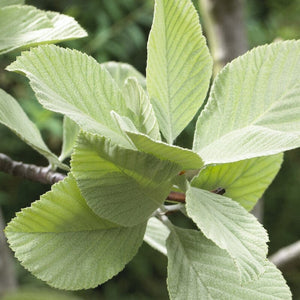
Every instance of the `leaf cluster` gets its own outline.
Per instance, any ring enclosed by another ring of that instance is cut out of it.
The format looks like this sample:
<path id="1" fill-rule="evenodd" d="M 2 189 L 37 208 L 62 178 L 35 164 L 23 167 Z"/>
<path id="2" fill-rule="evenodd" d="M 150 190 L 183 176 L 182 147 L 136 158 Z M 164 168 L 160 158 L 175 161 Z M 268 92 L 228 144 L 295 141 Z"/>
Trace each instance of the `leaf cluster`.
<path id="1" fill-rule="evenodd" d="M 197 121 L 192 150 L 173 145 L 177 137 L 190 122 L 204 102 L 211 80 L 212 62 L 195 8 L 190 0 L 156 0 L 153 23 L 149 38 L 146 78 L 128 64 L 111 62 L 100 64 L 91 57 L 75 50 L 65 49 L 52 45 L 43 45 L 22 53 L 7 69 L 26 76 L 40 103 L 47 109 L 64 115 L 64 142 L 60 158 L 54 156 L 43 142 L 37 130 L 21 110 L 15 100 L 2 90 L 0 96 L 0 121 L 11 129 L 32 147 L 48 158 L 52 166 L 69 169 L 62 161 L 71 154 L 71 165 L 67 177 L 29 207 L 21 211 L 8 225 L 5 232 L 11 246 L 20 262 L 36 276 L 57 288 L 73 290 L 91 288 L 103 283 L 122 270 L 137 252 L 143 240 L 168 257 L 168 288 L 171 299 L 291 299 L 290 292 L 280 272 L 266 259 L 268 236 L 261 224 L 248 212 L 270 183 L 278 171 L 282 160 L 282 152 L 300 146 L 300 106 L 299 95 L 300 41 L 281 42 L 256 48 L 226 66 L 214 80 L 207 102 Z M 194 221 L 199 230 L 182 229 L 172 224 L 166 214 L 177 210 Z M 185 194 L 184 204 L 178 206 L 170 195 L 170 191 Z M 41 42 L 29 40 L 22 36 L 23 45 L 34 45 Z M 21 10 L 23 6 L 9 6 L 1 9 Z M 27 125 L 25 130 L 20 128 L 20 120 Z M 217 193 L 219 189 L 225 191 L 224 196 Z"/>

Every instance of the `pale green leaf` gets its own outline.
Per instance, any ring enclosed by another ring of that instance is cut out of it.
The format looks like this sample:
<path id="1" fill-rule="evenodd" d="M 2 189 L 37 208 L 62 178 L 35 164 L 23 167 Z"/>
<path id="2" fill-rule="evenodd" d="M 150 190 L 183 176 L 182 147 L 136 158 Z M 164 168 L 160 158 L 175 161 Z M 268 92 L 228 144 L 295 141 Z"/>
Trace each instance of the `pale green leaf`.
<path id="1" fill-rule="evenodd" d="M 122 115 L 126 116 L 128 111 L 125 100 L 122 95 L 120 90 L 106 69 L 97 63 L 93 58 L 75 50 L 65 49 L 51 45 L 34 48 L 27 52 L 23 52 L 21 56 L 6 69 L 23 73 L 29 78 L 32 87 L 40 103 L 47 109 L 64 114 L 77 123 L 82 129 L 109 137 L 116 143 L 131 147 L 121 131 L 111 117 L 110 112 L 113 110 Z"/>
<path id="2" fill-rule="evenodd" d="M 214 190 L 218 188 L 225 188 L 225 193 L 224 195 L 236 201 L 241 205 L 248 210 L 251 210 L 256 203 L 270 184 L 278 172 L 280 168 L 283 158 L 283 154 L 278 154 L 271 156 L 254 158 L 237 162 L 212 166 L 208 166 L 201 170 L 199 174 L 192 182 L 192 186 L 207 190 Z"/>
<path id="3" fill-rule="evenodd" d="M 17 101 L 11 96 L 1 89 L 0 90 L 0 123 L 6 126 L 16 134 L 20 138 L 26 143 L 42 155 L 48 159 L 51 164 L 58 166 L 63 169 L 68 170 L 68 166 L 61 163 L 55 154 L 53 154 L 44 142 L 40 133 L 38 129 L 34 123 L 30 121 L 30 120 L 21 107 Z"/>
<path id="4" fill-rule="evenodd" d="M 158 251 L 167 256 L 166 241 L 170 232 L 170 230 L 160 221 L 156 218 L 155 217 L 151 217 L 148 221 L 146 231 L 144 238 L 144 241 L 148 243 L 149 245 Z"/>
<path id="5" fill-rule="evenodd" d="M 62 161 L 66 158 L 70 156 L 73 150 L 74 144 L 80 128 L 79 127 L 76 123 L 69 118 L 65 116 L 63 122 L 63 141 L 61 154 L 59 158 Z"/>
<path id="6" fill-rule="evenodd" d="M 128 131 L 138 132 L 138 131 L 132 121 L 128 117 L 122 116 L 121 116 L 114 111 L 110 111 L 112 112 L 110 113 L 112 117 L 116 123 L 118 127 L 125 135 L 125 137 L 130 145 L 132 149 L 136 149 L 136 148 L 126 133 Z"/>
<path id="7" fill-rule="evenodd" d="M 292 300 L 290 291 L 286 283 L 279 270 L 274 267 L 271 263 L 266 261 L 265 268 L 265 272 L 260 276 L 258 280 L 241 285 L 239 281 L 239 275 L 232 260 L 226 252 L 204 237 L 201 232 L 193 230 L 186 230 L 178 228 L 174 228 L 171 232 L 167 241 L 168 261 L 168 288 L 171 300 L 193 300 L 197 299 L 224 300 Z"/>
<path id="8" fill-rule="evenodd" d="M 172 184 L 171 182 L 173 178 L 181 169 L 178 165 L 166 160 L 160 160 L 152 155 L 129 149 L 126 149 L 116 145 L 106 138 L 81 132 L 77 140 L 71 163 L 72 169 L 82 194 L 95 213 L 104 218 L 124 226 L 132 226 L 147 221 L 153 212 L 164 202 L 170 191 Z"/>
<path id="9" fill-rule="evenodd" d="M 20 5 L 24 4 L 25 1 L 23 0 L 0 0 L 0 8 L 5 6 L 16 5 Z"/>
<path id="10" fill-rule="evenodd" d="M 171 145 L 158 141 L 156 141 L 142 134 L 131 132 L 126 132 L 129 137 L 136 147 L 140 151 L 151 154 L 161 159 L 169 160 L 180 165 L 182 170 L 199 169 L 203 166 L 203 162 L 199 155 L 192 151 L 188 149 L 182 148 L 178 146 Z"/>
<path id="11" fill-rule="evenodd" d="M 154 19 L 148 42 L 147 81 L 147 89 L 150 97 L 162 132 L 168 143 L 172 144 L 174 140 L 179 134 L 188 124 L 199 109 L 205 98 L 209 85 L 212 68 L 212 61 L 202 32 L 197 13 L 190 0 L 156 0 L 155 4 Z"/>
<path id="12" fill-rule="evenodd" d="M 124 85 L 126 80 L 130 77 L 135 77 L 141 86 L 145 89 L 146 87 L 146 80 L 144 76 L 132 66 L 126 63 L 115 62 L 111 61 L 112 62 L 107 62 L 100 64 L 103 66 L 107 69 L 120 88 L 122 89 Z"/>
<path id="13" fill-rule="evenodd" d="M 138 83 L 137 79 L 130 77 L 125 82 L 125 84 L 122 90 L 125 97 L 126 97 L 126 101 L 127 105 L 132 112 L 131 119 L 138 131 L 145 134 L 149 136 L 155 140 L 159 140 L 161 139 L 159 131 L 158 123 L 148 96 L 142 87 Z"/>
<path id="14" fill-rule="evenodd" d="M 72 17 L 53 12 L 48 12 L 40 10 L 32 6 L 22 5 L 24 6 L 9 6 L 0 8 L 0 54 L 2 54 L 25 46 L 29 47 L 43 43 L 55 43 L 61 41 L 85 37 L 87 34 Z"/>
<path id="15" fill-rule="evenodd" d="M 240 273 L 240 280 L 243 284 L 249 281 L 255 280 L 265 271 L 264 264 L 266 259 L 268 236 L 265 230 L 252 214 L 248 213 L 245 209 L 236 202 L 226 197 L 201 189 L 191 187 L 188 191 L 186 197 L 186 208 L 189 215 L 206 237 L 210 239 L 221 248 L 227 251 L 234 260 L 237 267 Z"/>
<path id="16" fill-rule="evenodd" d="M 227 163 L 255 157 L 271 155 L 295 148 L 300 146 L 300 85 L 299 81 L 300 73 L 300 41 L 287 41 L 259 47 L 236 59 L 225 67 L 219 74 L 214 82 L 208 102 L 205 108 L 201 113 L 198 120 L 196 129 L 193 149 L 201 156 L 206 163 Z"/>
<path id="17" fill-rule="evenodd" d="M 51 191 L 42 196 L 40 200 L 33 203 L 31 207 L 22 210 L 8 225 L 5 232 L 11 247 L 15 252 L 16 257 L 20 260 L 22 265 L 37 277 L 45 281 L 52 286 L 62 289 L 74 290 L 92 288 L 106 281 L 121 271 L 128 262 L 133 258 L 142 242 L 146 224 L 128 228 L 124 228 L 100 218 L 92 212 L 81 195 L 75 181 L 72 176 L 53 186 Z"/>

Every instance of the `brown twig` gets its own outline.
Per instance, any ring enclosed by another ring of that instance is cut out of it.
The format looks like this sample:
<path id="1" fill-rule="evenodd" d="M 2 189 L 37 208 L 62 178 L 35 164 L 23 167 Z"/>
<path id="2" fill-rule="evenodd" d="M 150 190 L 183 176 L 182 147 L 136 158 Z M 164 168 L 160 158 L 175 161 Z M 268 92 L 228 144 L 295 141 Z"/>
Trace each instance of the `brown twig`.
<path id="1" fill-rule="evenodd" d="M 177 192 L 171 191 L 167 198 L 165 199 L 168 200 L 181 203 L 185 203 L 185 201 L 186 197 L 184 193 Z"/>
<path id="2" fill-rule="evenodd" d="M 0 171 L 2 171 L 12 175 L 39 182 L 46 184 L 53 184 L 65 178 L 65 175 L 61 173 L 55 172 L 51 170 L 47 167 L 42 167 L 31 164 L 26 164 L 22 162 L 15 161 L 6 155 L 0 152 Z"/>
<path id="3" fill-rule="evenodd" d="M 186 195 L 183 193 L 171 191 L 166 200 L 168 200 L 181 203 L 186 203 Z M 221 187 L 220 187 L 216 189 L 211 191 L 213 193 L 220 194 L 218 195 L 223 195 L 225 193 L 225 189 Z"/>
<path id="4" fill-rule="evenodd" d="M 0 152 L 0 171 L 2 171 L 12 175 L 39 182 L 46 184 L 53 184 L 65 178 L 65 175 L 61 173 L 51 171 L 48 167 L 42 167 L 31 164 L 26 164 L 22 162 L 15 161 L 6 155 Z M 186 203 L 186 196 L 184 193 L 171 191 L 166 200 L 172 201 L 180 203 Z M 221 188 L 217 188 L 211 192 L 222 195 L 225 193 L 225 189 Z"/>

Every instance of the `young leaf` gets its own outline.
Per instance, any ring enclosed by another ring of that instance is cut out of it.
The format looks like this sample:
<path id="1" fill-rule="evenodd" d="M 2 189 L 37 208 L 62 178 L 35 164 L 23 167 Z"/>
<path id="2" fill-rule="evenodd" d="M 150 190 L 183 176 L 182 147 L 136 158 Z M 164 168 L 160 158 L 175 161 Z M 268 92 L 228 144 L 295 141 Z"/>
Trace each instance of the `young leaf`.
<path id="1" fill-rule="evenodd" d="M 0 0 L 0 8 L 6 6 L 15 5 L 17 5 L 21 4 L 20 5 L 24 4 L 24 0 Z"/>
<path id="2" fill-rule="evenodd" d="M 11 96 L 1 89 L 0 90 L 0 123 L 6 126 L 16 134 L 20 138 L 26 143 L 42 155 L 48 159 L 50 163 L 60 167 L 65 170 L 68 170 L 68 166 L 60 162 L 56 155 L 51 152 L 44 142 L 38 129 L 35 124 L 31 122 L 17 101 Z"/>
<path id="3" fill-rule="evenodd" d="M 9 6 L 0 8 L 0 54 L 1 54 L 26 46 L 28 47 L 48 42 L 54 43 L 65 40 L 80 38 L 87 36 L 86 31 L 80 27 L 78 23 L 71 17 L 53 12 L 47 12 L 39 10 L 32 6 L 22 5 L 24 6 Z"/>
<path id="4" fill-rule="evenodd" d="M 132 112 L 131 118 L 134 124 L 138 131 L 145 134 L 149 136 L 155 140 L 161 140 L 157 120 L 148 96 L 143 88 L 138 83 L 137 79 L 130 77 L 125 82 L 125 84 L 122 90 L 125 97 L 126 97 L 126 101 L 127 105 Z"/>
<path id="5" fill-rule="evenodd" d="M 140 86 L 141 85 L 145 90 L 146 86 L 146 81 L 145 77 L 132 66 L 126 63 L 114 62 L 110 61 L 112 62 L 106 62 L 101 64 L 111 75 L 118 85 L 120 89 L 122 89 L 124 85 L 126 80 L 130 77 L 132 77 L 136 78 Z"/>
<path id="6" fill-rule="evenodd" d="M 61 154 L 59 158 L 62 161 L 66 158 L 70 156 L 73 150 L 76 138 L 80 129 L 78 125 L 69 118 L 65 116 L 63 122 L 63 141 Z"/>
<path id="7" fill-rule="evenodd" d="M 171 232 L 167 241 L 168 261 L 168 288 L 171 300 L 179 300 L 184 299 L 188 300 L 205 299 L 251 300 L 255 299 L 268 300 L 287 300 L 292 299 L 290 291 L 286 283 L 279 270 L 269 262 L 265 261 L 265 271 L 257 280 L 241 285 L 239 281 L 239 275 L 232 260 L 226 252 L 204 237 L 200 231 L 182 229 L 175 227 Z"/>
<path id="8" fill-rule="evenodd" d="M 147 221 L 153 212 L 164 202 L 170 191 L 172 184 L 171 182 L 173 178 L 181 169 L 178 165 L 166 160 L 160 160 L 152 155 L 133 150 L 120 147 L 114 144 L 109 140 L 105 138 L 81 132 L 78 137 L 71 163 L 72 170 L 82 194 L 93 211 L 100 216 L 115 223 L 125 226 L 132 226 Z"/>
<path id="9" fill-rule="evenodd" d="M 271 155 L 295 148 L 300 146 L 300 103 L 299 99 L 300 87 L 299 81 L 300 73 L 300 41 L 286 41 L 256 48 L 228 64 L 218 75 L 212 88 L 209 100 L 205 108 L 201 113 L 197 123 L 193 148 L 203 159 L 207 163 L 227 163 L 255 157 Z"/>
<path id="10" fill-rule="evenodd" d="M 192 187 L 187 191 L 186 204 L 187 214 L 190 216 L 207 238 L 211 239 L 217 246 L 227 251 L 234 260 L 237 267 L 240 273 L 240 280 L 243 284 L 249 281 L 256 280 L 265 270 L 264 266 L 266 258 L 268 237 L 266 232 L 262 226 L 253 215 L 249 213 L 237 203 L 226 197 L 207 191 Z"/>
<path id="11" fill-rule="evenodd" d="M 24 73 L 29 79 L 32 87 L 36 94 L 37 98 L 44 107 L 50 110 L 64 114 L 77 123 L 82 129 L 109 137 L 116 143 L 129 147 L 131 146 L 110 116 L 110 111 L 114 110 L 121 115 L 126 116 L 128 111 L 125 100 L 122 95 L 118 87 L 106 69 L 98 64 L 93 58 L 74 50 L 65 49 L 52 45 L 47 45 L 31 49 L 31 51 L 23 52 L 21 56 L 7 68 L 10 71 L 16 71 L 20 73 Z"/>
<path id="12" fill-rule="evenodd" d="M 172 144 L 174 139 L 178 136 L 181 131 L 186 127 L 202 104 L 204 100 L 208 89 L 212 68 L 212 61 L 204 38 L 202 32 L 197 13 L 190 0 L 156 0 L 155 4 L 154 19 L 148 42 L 147 81 L 147 89 L 150 97 L 162 132 L 168 143 Z"/>
<path id="13" fill-rule="evenodd" d="M 213 166 L 208 166 L 200 171 L 199 175 L 192 180 L 192 186 L 207 190 L 214 190 L 221 187 L 225 189 L 225 194 L 223 195 L 236 201 L 246 209 L 251 210 L 275 177 L 279 170 L 283 159 L 283 154 L 277 154 L 272 156 L 254 158 L 237 162 L 217 165 Z"/>
<path id="14" fill-rule="evenodd" d="M 152 139 L 142 134 L 138 133 L 130 132 L 126 132 L 137 149 L 143 152 L 151 154 L 161 159 L 168 160 L 177 164 L 181 166 L 182 170 L 199 169 L 203 166 L 203 162 L 199 155 L 189 149 L 185 149 L 180 147 L 167 144 L 159 141 L 155 141 Z"/>
<path id="15" fill-rule="evenodd" d="M 146 224 L 128 228 L 121 227 L 100 218 L 92 212 L 82 197 L 73 177 L 69 177 L 53 186 L 51 191 L 42 196 L 40 200 L 33 203 L 31 207 L 23 210 L 8 225 L 5 232 L 11 247 L 15 252 L 16 257 L 20 260 L 22 265 L 30 271 L 37 277 L 45 281 L 51 286 L 62 289 L 74 290 L 91 288 L 103 283 L 121 271 L 128 262 L 133 258 L 142 242 Z"/>
<path id="16" fill-rule="evenodd" d="M 155 217 L 151 217 L 148 221 L 146 231 L 144 238 L 144 241 L 148 243 L 149 245 L 158 251 L 167 256 L 166 241 L 170 232 L 170 230 L 160 221 L 156 218 Z"/>

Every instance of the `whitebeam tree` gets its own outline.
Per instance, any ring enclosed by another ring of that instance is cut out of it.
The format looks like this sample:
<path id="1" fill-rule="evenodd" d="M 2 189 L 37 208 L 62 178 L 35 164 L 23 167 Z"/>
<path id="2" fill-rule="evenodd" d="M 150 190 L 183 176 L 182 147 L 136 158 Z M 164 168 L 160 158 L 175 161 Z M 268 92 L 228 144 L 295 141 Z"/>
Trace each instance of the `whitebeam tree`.
<path id="1" fill-rule="evenodd" d="M 102 284 L 121 271 L 137 252 L 143 240 L 168 257 L 168 291 L 171 299 L 291 299 L 291 293 L 280 272 L 266 257 L 268 236 L 264 228 L 248 211 L 252 208 L 279 170 L 283 151 L 300 147 L 300 41 L 280 42 L 256 48 L 226 65 L 215 78 L 209 93 L 207 102 L 197 121 L 192 151 L 174 145 L 175 139 L 188 124 L 202 105 L 208 92 L 212 71 L 212 60 L 203 35 L 197 13 L 190 0 L 156 0 L 153 23 L 149 38 L 146 79 L 130 65 L 119 63 L 98 64 L 93 58 L 75 50 L 65 49 L 52 45 L 43 45 L 22 53 L 7 69 L 26 76 L 40 103 L 47 109 L 64 115 L 64 144 L 59 158 L 50 152 L 37 131 L 13 98 L 1 90 L 0 97 L 0 121 L 48 159 L 53 171 L 43 172 L 57 184 L 30 207 L 22 210 L 6 227 L 5 232 L 11 247 L 24 267 L 53 287 L 70 290 L 86 289 Z M 199 230 L 182 229 L 172 224 L 166 215 L 169 211 L 181 213 L 194 221 Z M 70 171 L 63 180 L 53 172 L 57 167 Z M 70 169 L 62 161 L 70 155 L 71 159 Z"/>

